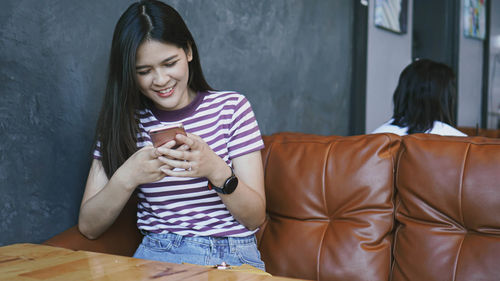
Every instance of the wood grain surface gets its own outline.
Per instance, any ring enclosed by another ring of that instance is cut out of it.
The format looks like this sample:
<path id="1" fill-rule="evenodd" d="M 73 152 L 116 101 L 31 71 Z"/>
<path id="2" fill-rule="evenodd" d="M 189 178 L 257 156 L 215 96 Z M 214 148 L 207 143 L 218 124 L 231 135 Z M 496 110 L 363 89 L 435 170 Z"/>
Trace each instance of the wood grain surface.
<path id="1" fill-rule="evenodd" d="M 210 267 L 186 264 L 176 264 L 145 260 L 122 256 L 82 251 L 77 251 L 61 248 L 35 244 L 14 244 L 8 246 L 0 247 L 0 280 L 52 280 L 56 281 L 79 280 L 118 280 L 122 281 L 131 280 L 224 280 L 246 281 L 261 280 L 277 281 L 282 280 L 298 280 L 289 278 L 271 276 L 267 273 L 248 266 L 235 267 L 231 269 L 222 270 Z"/>

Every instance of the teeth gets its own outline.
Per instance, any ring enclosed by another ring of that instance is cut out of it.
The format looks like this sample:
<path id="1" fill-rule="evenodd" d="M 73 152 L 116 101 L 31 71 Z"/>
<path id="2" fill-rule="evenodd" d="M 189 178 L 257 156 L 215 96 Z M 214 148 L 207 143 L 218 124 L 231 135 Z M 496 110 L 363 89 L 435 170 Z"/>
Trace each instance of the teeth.
<path id="1" fill-rule="evenodd" d="M 172 87 L 165 89 L 160 91 L 160 93 L 164 94 L 169 92 L 174 88 Z"/>

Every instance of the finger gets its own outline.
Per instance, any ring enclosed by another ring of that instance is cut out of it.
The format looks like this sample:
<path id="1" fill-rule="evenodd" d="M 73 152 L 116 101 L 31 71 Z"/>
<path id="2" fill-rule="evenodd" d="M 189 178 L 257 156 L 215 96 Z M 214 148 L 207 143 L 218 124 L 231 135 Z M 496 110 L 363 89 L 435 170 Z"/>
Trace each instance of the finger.
<path id="1" fill-rule="evenodd" d="M 175 145 L 176 142 L 173 140 L 169 142 L 169 143 L 157 148 L 158 151 L 163 155 L 169 155 L 172 157 L 170 154 L 179 149 L 173 149 L 172 146 Z"/>
<path id="2" fill-rule="evenodd" d="M 188 147 L 192 148 L 195 144 L 195 140 L 197 136 L 190 133 L 187 133 L 187 136 L 181 134 L 177 134 L 176 137 L 176 139 L 178 142 L 188 146 Z"/>
<path id="3" fill-rule="evenodd" d="M 202 138 L 199 136 L 194 134 L 190 134 L 190 137 L 194 139 L 196 141 L 202 141 L 204 142 Z"/>
<path id="4" fill-rule="evenodd" d="M 153 155 L 157 157 L 154 158 L 156 158 L 167 153 L 168 153 L 168 149 L 169 149 L 175 145 L 175 140 L 171 140 L 160 146 L 154 149 L 155 150 L 154 152 L 155 154 Z"/>
<path id="5" fill-rule="evenodd" d="M 176 141 L 175 140 L 171 140 L 169 141 L 159 147 L 166 148 L 170 149 L 176 145 Z"/>
<path id="6" fill-rule="evenodd" d="M 172 159 L 165 157 L 159 157 L 158 160 L 160 160 L 162 163 L 172 167 L 178 168 L 190 171 L 192 171 L 195 165 L 195 163 L 193 162 L 180 160 L 176 159 Z"/>
<path id="7" fill-rule="evenodd" d="M 162 157 L 158 157 L 158 161 L 159 159 L 163 165 L 167 165 L 171 167 L 177 167 L 176 164 L 176 163 L 180 162 L 184 162 L 182 161 L 176 160 L 172 158 L 164 157 L 166 156 L 160 156 Z"/>
<path id="8" fill-rule="evenodd" d="M 163 165 L 158 169 L 165 174 L 173 169 L 174 168 L 168 165 Z"/>
<path id="9" fill-rule="evenodd" d="M 186 161 L 185 160 L 185 164 L 184 169 L 188 171 L 192 171 L 193 170 L 192 167 L 193 169 L 192 164 L 192 162 Z"/>
<path id="10" fill-rule="evenodd" d="M 174 171 L 173 173 L 173 169 L 169 169 L 166 167 L 162 167 L 160 168 L 161 172 L 162 172 L 167 176 L 175 176 Z"/>
<path id="11" fill-rule="evenodd" d="M 159 159 L 157 160 L 161 161 L 162 164 L 169 164 L 167 163 L 168 161 L 169 160 L 173 160 L 173 159 L 163 156 L 161 156 L 157 158 Z"/>
<path id="12" fill-rule="evenodd" d="M 179 148 L 175 149 L 181 151 L 186 151 L 190 149 L 190 147 L 186 144 L 181 145 Z"/>
<path id="13" fill-rule="evenodd" d="M 187 160 L 192 160 L 192 152 L 189 150 L 168 149 L 167 149 L 163 149 L 162 151 L 161 149 L 162 154 L 168 158 L 184 161 Z"/>
<path id="14" fill-rule="evenodd" d="M 162 169 L 162 172 L 166 174 L 167 176 L 176 177 L 195 177 L 197 176 L 193 169 L 189 170 L 179 170 L 169 169 L 171 170 L 166 169 Z"/>
<path id="15" fill-rule="evenodd" d="M 158 158 L 158 157 L 162 155 L 161 152 L 159 152 L 157 148 L 151 147 L 152 149 L 150 151 L 150 155 L 152 159 Z"/>

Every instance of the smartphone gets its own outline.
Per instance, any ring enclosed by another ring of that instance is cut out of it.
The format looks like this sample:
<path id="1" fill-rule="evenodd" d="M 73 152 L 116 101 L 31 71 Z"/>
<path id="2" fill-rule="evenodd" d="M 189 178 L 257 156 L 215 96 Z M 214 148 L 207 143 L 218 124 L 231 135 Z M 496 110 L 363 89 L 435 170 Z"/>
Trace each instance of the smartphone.
<path id="1" fill-rule="evenodd" d="M 171 140 L 175 139 L 176 134 L 181 134 L 186 136 L 186 133 L 182 124 L 183 123 L 176 123 L 178 124 L 174 124 L 154 129 L 150 130 L 149 134 L 152 140 L 154 147 L 158 147 L 166 143 Z M 180 143 L 176 143 L 176 144 L 173 148 L 173 149 L 177 148 L 181 145 Z"/>

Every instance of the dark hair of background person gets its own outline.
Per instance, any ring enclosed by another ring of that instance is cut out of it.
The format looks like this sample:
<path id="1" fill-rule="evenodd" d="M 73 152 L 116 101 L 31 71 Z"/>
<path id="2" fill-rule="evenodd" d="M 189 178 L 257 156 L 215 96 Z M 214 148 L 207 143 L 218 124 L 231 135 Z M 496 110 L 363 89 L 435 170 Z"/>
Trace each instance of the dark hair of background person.
<path id="1" fill-rule="evenodd" d="M 420 59 L 413 62 L 404 69 L 400 76 L 397 87 L 393 95 L 394 110 L 392 118 L 394 119 L 392 124 L 401 127 L 408 127 L 408 134 L 417 133 L 422 133 L 432 129 L 434 121 L 439 121 L 454 126 L 454 110 L 456 99 L 456 78 L 452 69 L 447 65 L 426 59 Z"/>
<path id="2" fill-rule="evenodd" d="M 115 27 L 110 54 L 107 85 L 103 102 L 96 129 L 96 138 L 101 144 L 100 149 L 102 156 L 102 163 L 108 178 L 138 149 L 136 143 L 139 130 L 135 114 L 136 110 L 148 106 L 152 106 L 152 102 L 140 92 L 136 80 L 136 71 L 135 66 L 137 49 L 145 40 L 153 40 L 178 46 L 186 51 L 191 47 L 193 59 L 189 64 L 189 71 L 188 86 L 195 91 L 201 91 L 212 90 L 204 78 L 196 45 L 191 33 L 182 18 L 175 9 L 162 2 L 150 0 L 132 4 L 121 16 Z"/>

